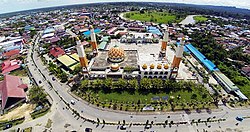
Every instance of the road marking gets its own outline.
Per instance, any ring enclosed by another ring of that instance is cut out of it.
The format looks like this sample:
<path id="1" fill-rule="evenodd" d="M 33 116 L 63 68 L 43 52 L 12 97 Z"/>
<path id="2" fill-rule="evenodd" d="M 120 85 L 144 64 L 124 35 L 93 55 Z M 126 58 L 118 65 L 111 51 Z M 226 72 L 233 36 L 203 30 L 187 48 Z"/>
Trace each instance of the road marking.
<path id="1" fill-rule="evenodd" d="M 180 115 L 183 121 L 186 121 L 188 126 L 189 132 L 195 132 L 194 128 L 193 127 L 190 122 L 188 115 L 186 113 L 181 115 Z"/>

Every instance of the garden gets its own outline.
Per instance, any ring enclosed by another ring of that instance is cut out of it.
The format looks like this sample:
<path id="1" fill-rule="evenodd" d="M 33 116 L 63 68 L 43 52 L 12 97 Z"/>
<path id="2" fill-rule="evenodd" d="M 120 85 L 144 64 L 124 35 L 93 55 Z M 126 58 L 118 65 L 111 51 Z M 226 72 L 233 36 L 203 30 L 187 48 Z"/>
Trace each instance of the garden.
<path id="1" fill-rule="evenodd" d="M 148 22 L 163 23 L 177 23 L 184 19 L 185 17 L 184 15 L 180 14 L 175 14 L 170 12 L 166 12 L 150 11 L 142 11 L 144 12 L 138 11 L 134 11 L 132 12 L 128 12 L 124 14 L 124 17 L 128 18 L 128 19 L 144 21 Z"/>
<path id="2" fill-rule="evenodd" d="M 93 81 L 87 80 L 82 80 L 80 84 L 73 86 L 72 91 L 78 96 L 92 104 L 102 108 L 107 108 L 115 110 L 130 111 L 138 112 L 147 111 L 165 111 L 188 110 L 207 109 L 211 109 L 216 108 L 216 102 L 208 92 L 205 87 L 199 84 L 189 81 L 181 81 L 177 82 L 172 80 L 163 80 L 155 78 L 153 79 L 144 78 L 139 81 L 135 79 L 130 80 L 118 79 L 118 81 L 114 81 L 109 78 L 102 80 L 98 79 Z"/>

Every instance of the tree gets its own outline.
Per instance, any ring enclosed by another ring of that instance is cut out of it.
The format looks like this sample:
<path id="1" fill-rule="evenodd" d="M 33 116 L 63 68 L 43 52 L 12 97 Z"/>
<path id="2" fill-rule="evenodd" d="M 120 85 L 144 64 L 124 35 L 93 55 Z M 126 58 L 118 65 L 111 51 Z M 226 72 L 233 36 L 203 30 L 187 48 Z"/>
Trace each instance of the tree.
<path id="1" fill-rule="evenodd" d="M 141 78 L 140 87 L 140 88 L 145 89 L 150 89 L 152 85 L 151 80 L 147 78 L 143 78 L 142 80 Z"/>
<path id="2" fill-rule="evenodd" d="M 104 80 L 104 87 L 107 88 L 113 88 L 113 82 L 112 84 L 113 80 L 110 78 L 108 78 Z"/>
<path id="3" fill-rule="evenodd" d="M 81 85 L 80 86 L 83 91 L 85 89 L 88 88 L 89 82 L 90 81 L 86 79 L 81 81 Z"/>
<path id="4" fill-rule="evenodd" d="M 131 79 L 133 80 L 129 80 L 128 83 L 128 88 L 133 89 L 138 89 L 139 88 L 138 81 L 135 79 Z"/>
<path id="5" fill-rule="evenodd" d="M 42 87 L 37 86 L 33 85 L 30 89 L 29 92 L 28 96 L 29 95 L 30 102 L 34 104 L 38 103 L 39 105 L 39 103 L 44 104 L 44 102 L 48 101 L 46 95 L 47 97 L 47 95 L 42 88 Z"/>
<path id="6" fill-rule="evenodd" d="M 156 78 L 155 78 L 151 80 L 153 88 L 160 89 L 163 87 L 163 83 L 162 79 Z"/>
<path id="7" fill-rule="evenodd" d="M 95 79 L 93 82 L 93 83 L 92 87 L 98 89 L 102 87 L 104 82 L 104 81 L 99 79 Z"/>
<path id="8" fill-rule="evenodd" d="M 117 82 L 116 83 L 118 88 L 123 89 L 121 88 L 126 88 L 127 86 L 127 81 L 123 80 L 125 79 L 119 78 Z"/>
<path id="9" fill-rule="evenodd" d="M 73 72 L 73 74 L 79 74 L 82 70 L 82 68 L 79 63 L 74 69 Z"/>

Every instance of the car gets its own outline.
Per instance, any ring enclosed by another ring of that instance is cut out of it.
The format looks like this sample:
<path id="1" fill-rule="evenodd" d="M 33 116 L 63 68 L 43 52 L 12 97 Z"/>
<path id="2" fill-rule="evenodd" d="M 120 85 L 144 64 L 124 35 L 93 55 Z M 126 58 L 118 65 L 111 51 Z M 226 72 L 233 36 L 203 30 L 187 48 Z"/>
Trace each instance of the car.
<path id="1" fill-rule="evenodd" d="M 237 116 L 236 119 L 238 121 L 243 121 L 245 119 L 243 117 L 239 116 Z"/>
<path id="2" fill-rule="evenodd" d="M 40 85 L 42 83 L 40 79 L 39 82 Z"/>
<path id="3" fill-rule="evenodd" d="M 55 81 L 55 79 L 56 78 L 52 77 L 52 80 Z"/>
<path id="4" fill-rule="evenodd" d="M 75 101 L 73 100 L 71 100 L 71 104 L 74 105 L 75 105 Z"/>
<path id="5" fill-rule="evenodd" d="M 4 128 L 2 129 L 4 130 L 8 129 L 12 127 L 12 124 L 6 124 Z"/>
<path id="6" fill-rule="evenodd" d="M 87 128 L 86 127 L 85 132 L 92 132 L 92 129 L 91 128 Z"/>
<path id="7" fill-rule="evenodd" d="M 122 125 L 120 128 L 120 130 L 126 130 L 126 126 Z"/>

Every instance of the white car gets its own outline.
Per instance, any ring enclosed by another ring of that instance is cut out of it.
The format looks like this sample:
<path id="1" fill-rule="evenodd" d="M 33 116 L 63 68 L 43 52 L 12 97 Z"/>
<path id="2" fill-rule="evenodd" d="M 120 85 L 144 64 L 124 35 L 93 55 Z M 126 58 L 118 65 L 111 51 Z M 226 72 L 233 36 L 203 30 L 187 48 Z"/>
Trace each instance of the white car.
<path id="1" fill-rule="evenodd" d="M 75 101 L 73 100 L 71 100 L 71 104 L 74 105 L 75 105 Z"/>

